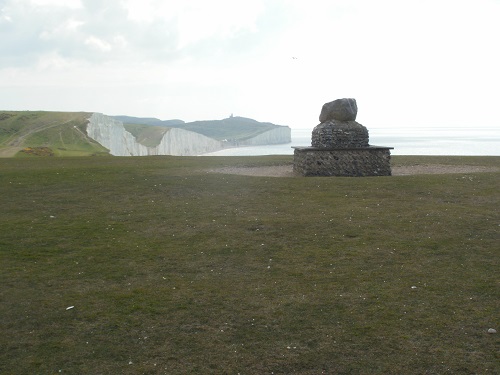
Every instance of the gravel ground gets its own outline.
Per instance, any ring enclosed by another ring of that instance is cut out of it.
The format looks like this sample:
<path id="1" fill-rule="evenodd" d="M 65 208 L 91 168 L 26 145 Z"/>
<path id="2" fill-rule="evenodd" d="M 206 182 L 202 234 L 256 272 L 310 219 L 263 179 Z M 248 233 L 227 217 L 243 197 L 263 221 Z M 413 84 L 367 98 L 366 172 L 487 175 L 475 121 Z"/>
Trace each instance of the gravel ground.
<path id="1" fill-rule="evenodd" d="M 445 165 L 421 165 L 392 167 L 392 175 L 397 176 L 408 175 L 427 174 L 466 173 L 487 172 L 493 172 L 500 171 L 499 168 L 479 166 L 469 166 L 465 165 L 461 166 Z M 294 177 L 292 169 L 292 165 L 281 165 L 279 166 L 247 167 L 227 167 L 210 170 L 210 172 L 214 173 L 235 174 L 239 175 L 256 176 L 281 177 Z"/>

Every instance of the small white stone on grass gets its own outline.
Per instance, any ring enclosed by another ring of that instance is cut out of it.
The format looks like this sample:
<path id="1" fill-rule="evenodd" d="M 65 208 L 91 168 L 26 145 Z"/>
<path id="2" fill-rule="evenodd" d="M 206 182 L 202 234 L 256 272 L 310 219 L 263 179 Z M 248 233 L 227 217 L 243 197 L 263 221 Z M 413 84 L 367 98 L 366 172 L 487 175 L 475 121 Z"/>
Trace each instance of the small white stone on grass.
<path id="1" fill-rule="evenodd" d="M 495 329 L 491 328 L 489 328 L 487 332 L 491 334 L 496 334 L 497 332 Z"/>

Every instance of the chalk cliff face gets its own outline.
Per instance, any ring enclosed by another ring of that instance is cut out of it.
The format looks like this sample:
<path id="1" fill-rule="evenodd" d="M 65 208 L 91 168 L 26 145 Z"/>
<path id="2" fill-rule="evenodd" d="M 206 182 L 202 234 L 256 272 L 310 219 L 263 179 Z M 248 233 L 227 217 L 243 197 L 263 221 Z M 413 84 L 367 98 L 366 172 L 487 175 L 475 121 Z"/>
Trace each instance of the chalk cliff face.
<path id="1" fill-rule="evenodd" d="M 246 146 L 254 146 L 263 145 L 278 144 L 291 143 L 291 129 L 288 127 L 283 126 L 283 127 L 276 128 L 265 132 L 254 137 L 243 141 L 239 141 L 239 145 Z"/>
<path id="2" fill-rule="evenodd" d="M 122 122 L 108 116 L 98 113 L 94 113 L 90 118 L 87 127 L 87 135 L 108 149 L 112 155 L 119 156 L 175 155 L 180 156 L 199 155 L 220 150 L 228 147 L 227 142 L 217 140 L 198 133 L 178 128 L 170 128 L 163 136 L 159 144 L 154 147 L 148 147 L 138 142 L 134 135 L 126 130 Z M 237 141 L 237 146 L 248 146 L 291 143 L 291 132 L 290 128 L 285 126 L 269 130 L 249 139 Z"/>
<path id="3" fill-rule="evenodd" d="M 123 127 L 123 123 L 108 116 L 98 113 L 94 113 L 89 120 L 87 127 L 87 135 L 108 149 L 112 155 L 119 156 L 136 156 L 159 155 L 176 155 L 180 156 L 195 155 L 216 151 L 225 148 L 222 142 L 202 135 L 197 133 L 176 128 L 173 128 L 166 132 L 158 146 L 154 147 L 148 147 L 138 143 L 135 137 Z"/>
<path id="4" fill-rule="evenodd" d="M 184 156 L 191 155 L 198 155 L 219 150 L 223 148 L 223 144 L 222 142 L 205 136 L 198 133 L 176 128 L 172 128 L 166 133 L 157 149 L 158 153 L 155 155 L 180 155 Z"/>

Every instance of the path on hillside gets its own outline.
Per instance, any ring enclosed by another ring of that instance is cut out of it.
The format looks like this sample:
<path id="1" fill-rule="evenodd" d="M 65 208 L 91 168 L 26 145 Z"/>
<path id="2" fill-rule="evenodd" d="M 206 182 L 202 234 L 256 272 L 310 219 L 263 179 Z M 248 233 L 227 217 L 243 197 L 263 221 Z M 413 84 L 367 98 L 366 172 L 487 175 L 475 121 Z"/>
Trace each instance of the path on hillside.
<path id="1" fill-rule="evenodd" d="M 60 122 L 54 123 L 44 124 L 37 126 L 31 126 L 26 130 L 22 130 L 16 133 L 11 137 L 4 142 L 8 145 L 0 149 L 0 157 L 12 157 L 18 152 L 23 149 L 23 143 L 27 137 L 34 134 L 51 128 L 64 125 L 74 121 L 77 117 L 73 117 L 65 122 Z M 79 129 L 75 128 L 76 129 L 79 131 Z"/>
<path id="2" fill-rule="evenodd" d="M 77 126 L 73 126 L 74 130 L 80 135 L 82 139 L 90 144 L 94 144 L 97 145 L 102 146 L 100 143 L 91 138 L 85 133 L 80 130 Z"/>

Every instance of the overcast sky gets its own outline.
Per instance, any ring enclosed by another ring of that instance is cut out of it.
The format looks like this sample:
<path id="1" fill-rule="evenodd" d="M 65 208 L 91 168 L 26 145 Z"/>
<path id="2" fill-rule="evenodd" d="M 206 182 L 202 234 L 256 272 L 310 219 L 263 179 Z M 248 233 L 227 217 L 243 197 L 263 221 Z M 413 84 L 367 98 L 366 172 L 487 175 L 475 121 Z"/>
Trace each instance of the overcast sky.
<path id="1" fill-rule="evenodd" d="M 500 127 L 500 0 L 240 0 L 0 0 L 0 110 L 25 110 L 84 111 L 190 121 L 226 118 L 232 114 L 299 128 L 311 128 L 318 124 L 318 117 L 323 103 L 339 98 L 354 97 L 358 104 L 358 121 L 368 127 L 483 126 Z"/>

